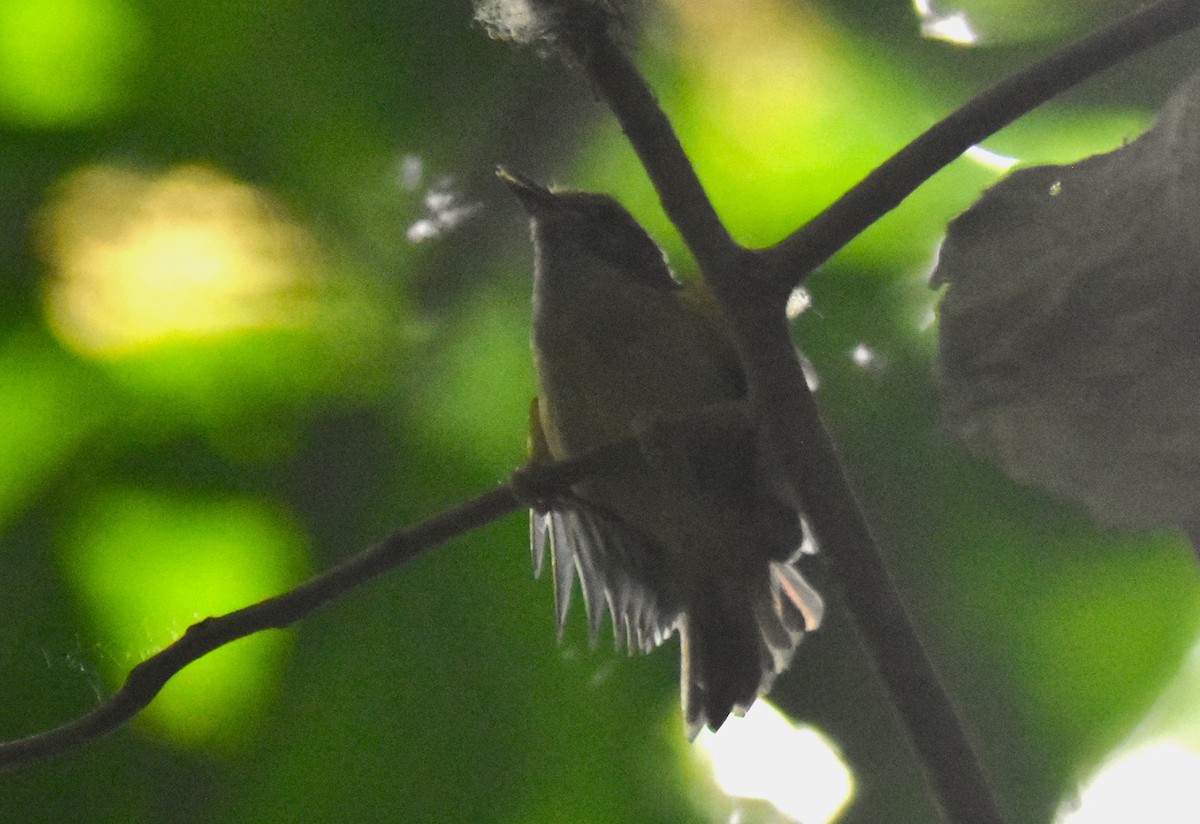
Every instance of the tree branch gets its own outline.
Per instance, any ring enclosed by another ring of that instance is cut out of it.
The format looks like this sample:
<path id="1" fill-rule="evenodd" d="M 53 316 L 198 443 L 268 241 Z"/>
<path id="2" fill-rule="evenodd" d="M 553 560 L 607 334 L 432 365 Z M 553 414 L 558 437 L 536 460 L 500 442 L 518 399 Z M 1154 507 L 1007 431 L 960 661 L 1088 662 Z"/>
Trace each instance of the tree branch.
<path id="1" fill-rule="evenodd" d="M 529 503 L 521 492 L 529 489 L 548 497 L 563 492 L 584 477 L 622 471 L 641 460 L 641 452 L 634 438 L 606 445 L 577 459 L 539 466 L 528 466 L 518 471 L 509 485 L 478 496 L 414 526 L 398 530 L 377 544 L 287 592 L 222 616 L 207 618 L 189 627 L 181 638 L 134 667 L 119 690 L 92 711 L 62 726 L 28 737 L 0 743 L 0 770 L 22 765 L 77 749 L 122 727 L 151 702 L 168 680 L 189 664 L 224 645 L 266 629 L 284 629 L 355 588 L 445 542 L 489 523 Z"/>
<path id="2" fill-rule="evenodd" d="M 601 29 L 568 42 L 617 116 L 656 187 L 665 210 L 683 236 L 732 320 L 751 388 L 751 402 L 820 539 L 869 652 L 949 821 L 985 824 L 1002 821 L 964 729 L 906 613 L 793 356 L 782 309 L 783 293 L 967 148 L 1061 91 L 1135 53 L 1200 23 L 1199 0 L 1166 0 L 1093 34 L 986 91 L 902 150 L 805 227 L 768 251 L 749 253 L 732 240 L 716 213 L 665 116 L 639 73 Z M 220 646 L 263 630 L 290 626 L 332 600 L 448 540 L 493 521 L 527 504 L 521 493 L 531 489 L 547 496 L 593 474 L 620 471 L 641 459 L 635 439 L 611 444 L 577 460 L 522 470 L 510 485 L 484 494 L 390 537 L 287 593 L 189 627 L 183 637 L 132 669 L 122 687 L 107 701 L 80 718 L 44 733 L 0 744 L 0 768 L 16 766 L 70 751 L 120 728 L 148 704 L 175 673 Z"/>
<path id="3" fill-rule="evenodd" d="M 763 258 L 736 245 L 720 222 L 668 120 L 634 66 L 608 38 L 606 26 L 588 26 L 586 40 L 567 41 L 620 122 L 658 191 L 664 209 L 683 235 L 730 320 L 748 381 L 750 402 L 766 437 L 776 470 L 789 479 L 840 584 L 865 647 L 884 685 L 947 821 L 975 824 L 1002 824 L 1002 818 L 970 740 L 912 624 L 850 486 L 796 358 L 784 311 L 787 289 L 755 290 L 754 285 L 772 285 Z"/>
<path id="4" fill-rule="evenodd" d="M 608 36 L 608 26 L 582 26 L 566 41 L 617 118 L 654 184 L 666 213 L 680 231 L 727 315 L 747 374 L 751 402 L 783 474 L 790 479 L 842 589 L 864 643 L 948 821 L 999 824 L 1002 818 L 970 739 L 904 607 L 884 557 L 873 538 L 795 358 L 783 313 L 784 295 L 816 267 L 965 150 L 1062 91 L 1141 50 L 1200 23 L 1200 1 L 1167 0 L 1133 14 L 1061 50 L 981 94 L 907 146 L 804 227 L 772 248 L 754 254 L 737 245 L 722 225 L 670 123 L 637 70 Z"/>
<path id="5" fill-rule="evenodd" d="M 1143 50 L 1200 25 L 1200 2 L 1196 0 L 1165 0 L 1135 12 L 1071 44 L 985 90 L 904 147 L 799 230 L 763 253 L 768 276 L 782 287 L 792 288 L 802 282 L 813 270 L 911 194 L 919 186 L 971 147 L 1060 93 Z"/>
<path id="6" fill-rule="evenodd" d="M 580 24 L 564 28 L 564 43 L 582 64 L 592 84 L 616 116 L 623 131 L 653 183 L 665 213 L 677 229 L 702 270 L 709 271 L 736 246 L 716 211 L 686 154 L 671 124 L 644 78 L 622 50 L 609 36 L 609 25 L 591 18 L 595 10 L 584 10 Z"/>

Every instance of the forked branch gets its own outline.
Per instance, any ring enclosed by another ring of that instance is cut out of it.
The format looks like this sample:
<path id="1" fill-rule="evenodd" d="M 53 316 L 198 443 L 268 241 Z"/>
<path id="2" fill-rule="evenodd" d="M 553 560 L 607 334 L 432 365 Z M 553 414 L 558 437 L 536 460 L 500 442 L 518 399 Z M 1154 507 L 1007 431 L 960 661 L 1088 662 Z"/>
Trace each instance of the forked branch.
<path id="1" fill-rule="evenodd" d="M 979 94 L 904 147 L 799 230 L 764 253 L 771 278 L 794 287 L 804 280 L 813 270 L 915 191 L 919 186 L 971 147 L 1064 91 L 1146 49 L 1200 25 L 1200 2 L 1196 0 L 1164 0 L 1135 12 L 1055 52 L 1027 68 L 1008 77 Z"/>
<path id="2" fill-rule="evenodd" d="M 1001 824 L 1003 819 L 973 744 L 910 619 L 792 352 L 793 345 L 783 320 L 785 295 L 816 268 L 963 151 L 1064 90 L 1139 51 L 1200 23 L 1200 0 L 1166 0 L 1135 13 L 1059 51 L 983 93 L 905 147 L 808 224 L 772 248 L 752 253 L 735 243 L 721 223 L 669 121 L 634 65 L 610 39 L 611 26 L 597 24 L 595 7 L 584 4 L 577 26 L 568 24 L 562 37 L 616 116 L 656 188 L 665 212 L 680 232 L 729 320 L 748 379 L 749 395 L 767 443 L 812 524 L 864 642 L 947 821 L 975 824 Z"/>
<path id="3" fill-rule="evenodd" d="M 638 72 L 600 26 L 583 26 L 566 39 L 619 119 L 655 185 L 667 213 L 682 234 L 731 318 L 752 389 L 750 397 L 768 438 L 823 543 L 859 627 L 949 821 L 987 824 L 1001 820 L 968 738 L 905 613 L 792 353 L 782 309 L 787 290 L 965 149 L 1061 91 L 1143 49 L 1200 23 L 1200 0 L 1166 0 L 1134 14 L 1061 51 L 982 94 L 902 150 L 805 227 L 771 249 L 753 253 L 735 244 L 722 225 L 664 114 Z M 287 627 L 358 586 L 440 544 L 528 505 L 511 485 L 481 495 L 419 525 L 405 529 L 287 593 L 190 627 L 181 639 L 132 669 L 124 685 L 108 701 L 75 721 L 37 735 L 0 744 L 0 769 L 74 750 L 121 727 L 147 705 L 174 673 L 220 646 L 262 630 Z M 635 440 L 617 442 L 581 459 L 524 471 L 519 487 L 549 495 L 594 474 L 620 470 L 641 459 Z"/>

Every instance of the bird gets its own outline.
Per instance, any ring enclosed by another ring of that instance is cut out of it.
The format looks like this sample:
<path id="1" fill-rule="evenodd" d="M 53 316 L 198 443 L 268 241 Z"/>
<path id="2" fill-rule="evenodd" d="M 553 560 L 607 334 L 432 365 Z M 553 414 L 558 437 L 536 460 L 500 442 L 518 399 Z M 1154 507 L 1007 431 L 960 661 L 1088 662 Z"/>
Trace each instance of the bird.
<path id="1" fill-rule="evenodd" d="M 742 715 L 788 665 L 802 637 L 821 624 L 824 601 L 797 568 L 797 561 L 814 547 L 803 515 L 770 478 L 754 428 L 740 415 L 700 411 L 744 408 L 746 380 L 724 318 L 702 281 L 679 282 L 658 245 L 618 201 L 604 194 L 552 189 L 502 167 L 496 171 L 529 215 L 534 253 L 531 340 L 538 392 L 531 409 L 531 465 L 576 457 L 609 442 L 637 436 L 643 459 L 640 468 L 589 478 L 531 509 L 531 538 L 535 574 L 541 575 L 547 546 L 550 550 L 560 639 L 575 582 L 579 578 L 593 644 L 608 610 L 617 644 L 633 652 L 650 652 L 677 632 L 680 637 L 681 702 L 686 736 L 693 740 L 703 727 L 718 730 L 730 714 Z"/>

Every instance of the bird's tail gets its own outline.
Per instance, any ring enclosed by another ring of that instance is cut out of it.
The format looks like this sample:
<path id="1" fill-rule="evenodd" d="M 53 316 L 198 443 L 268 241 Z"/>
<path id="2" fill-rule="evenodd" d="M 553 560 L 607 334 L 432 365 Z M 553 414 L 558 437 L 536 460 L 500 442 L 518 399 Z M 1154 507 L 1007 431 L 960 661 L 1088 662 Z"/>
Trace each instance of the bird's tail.
<path id="1" fill-rule="evenodd" d="M 822 600 L 791 563 L 771 562 L 766 578 L 752 587 L 748 597 L 744 589 L 715 585 L 710 596 L 686 606 L 680 619 L 682 703 L 687 734 L 692 740 L 705 725 L 716 731 L 731 713 L 742 715 L 759 695 L 767 693 L 776 675 L 785 669 L 805 632 L 815 630 L 821 621 L 824 607 Z"/>

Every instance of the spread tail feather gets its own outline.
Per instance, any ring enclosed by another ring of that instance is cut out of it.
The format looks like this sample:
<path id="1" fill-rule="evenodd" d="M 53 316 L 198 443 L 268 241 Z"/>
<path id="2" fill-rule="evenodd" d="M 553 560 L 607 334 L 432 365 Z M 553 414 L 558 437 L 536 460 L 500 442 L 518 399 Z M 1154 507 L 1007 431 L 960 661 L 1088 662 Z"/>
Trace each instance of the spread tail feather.
<path id="1" fill-rule="evenodd" d="M 769 578 L 747 599 L 712 597 L 687 608 L 680 621 L 682 705 L 687 736 L 692 741 L 705 725 L 716 731 L 730 714 L 742 715 L 758 696 L 768 692 L 775 677 L 786 668 L 805 632 L 815 630 L 823 617 L 824 602 L 791 564 L 771 562 Z"/>
<path id="2" fill-rule="evenodd" d="M 788 562 L 770 561 L 730 580 L 714 581 L 700 597 L 687 598 L 692 603 L 663 602 L 630 571 L 638 558 L 652 557 L 657 550 L 646 539 L 595 508 L 577 501 L 563 500 L 550 512 L 532 512 L 531 535 L 535 573 L 543 571 L 546 546 L 550 549 L 559 635 L 561 641 L 576 576 L 581 581 L 591 640 L 595 643 L 606 607 L 611 614 L 615 641 L 630 651 L 650 652 L 678 628 L 681 638 L 681 691 L 687 735 L 692 740 L 705 725 L 716 731 L 731 713 L 740 714 L 770 688 L 776 676 L 786 669 L 803 635 L 818 628 L 824 614 L 823 600 L 792 564 L 805 552 L 803 545 Z"/>
<path id="3" fill-rule="evenodd" d="M 680 624 L 682 704 L 687 735 L 692 740 L 705 725 L 714 730 L 718 729 L 730 713 L 747 709 L 757 696 L 763 679 L 763 660 L 760 653 L 761 635 L 753 616 L 747 608 L 707 610 L 702 607 L 686 611 Z"/>

